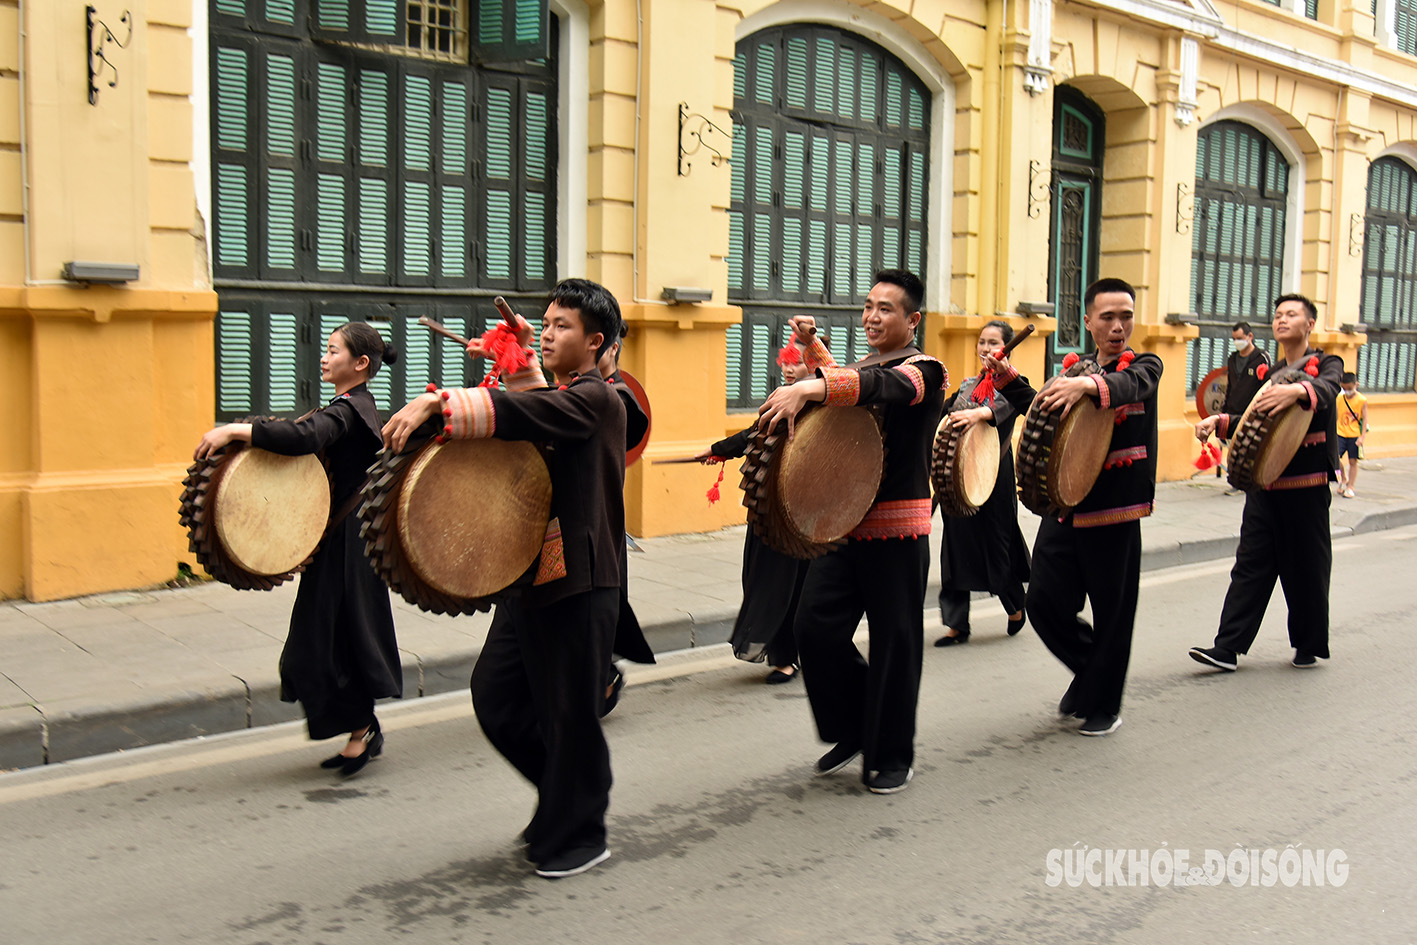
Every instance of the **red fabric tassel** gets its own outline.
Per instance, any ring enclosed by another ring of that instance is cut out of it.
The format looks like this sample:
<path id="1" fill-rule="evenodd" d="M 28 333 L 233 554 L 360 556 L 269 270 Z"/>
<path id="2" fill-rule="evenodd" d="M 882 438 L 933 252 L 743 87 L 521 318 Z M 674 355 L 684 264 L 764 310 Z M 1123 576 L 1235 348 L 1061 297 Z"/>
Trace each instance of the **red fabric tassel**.
<path id="1" fill-rule="evenodd" d="M 991 370 L 986 369 L 980 372 L 977 384 L 971 394 L 971 401 L 983 405 L 990 405 L 995 395 L 994 375 Z"/>
<path id="2" fill-rule="evenodd" d="M 1119 355 L 1117 370 L 1126 370 L 1135 358 L 1134 352 L 1128 350 Z"/>
<path id="3" fill-rule="evenodd" d="M 1263 382 L 1268 372 L 1268 364 L 1260 364 L 1256 370 L 1256 377 Z"/>
<path id="4" fill-rule="evenodd" d="M 1305 366 L 1304 371 L 1312 377 L 1317 377 L 1319 372 L 1318 364 L 1320 359 L 1316 356 L 1311 356 Z"/>
<path id="5" fill-rule="evenodd" d="M 1196 468 L 1203 471 L 1215 467 L 1220 461 L 1220 449 L 1215 444 L 1208 442 L 1202 445 L 1200 456 L 1193 462 Z"/>
<path id="6" fill-rule="evenodd" d="M 718 502 L 721 498 L 719 485 L 723 481 L 726 469 L 726 461 L 719 461 L 720 468 L 716 482 L 708 489 L 706 495 L 710 505 Z"/>
<path id="7" fill-rule="evenodd" d="M 1075 351 L 1066 355 L 1062 362 L 1063 370 L 1068 370 L 1080 361 L 1080 357 Z"/>
<path id="8" fill-rule="evenodd" d="M 480 343 L 486 357 L 493 362 L 480 385 L 484 387 L 495 387 L 502 375 L 516 372 L 527 366 L 530 362 L 529 356 L 519 341 L 515 330 L 502 320 L 481 336 Z"/>
<path id="9" fill-rule="evenodd" d="M 794 343 L 790 342 L 780 349 L 776 361 L 779 366 L 792 365 L 798 364 L 802 362 L 802 357 L 801 352 Z"/>

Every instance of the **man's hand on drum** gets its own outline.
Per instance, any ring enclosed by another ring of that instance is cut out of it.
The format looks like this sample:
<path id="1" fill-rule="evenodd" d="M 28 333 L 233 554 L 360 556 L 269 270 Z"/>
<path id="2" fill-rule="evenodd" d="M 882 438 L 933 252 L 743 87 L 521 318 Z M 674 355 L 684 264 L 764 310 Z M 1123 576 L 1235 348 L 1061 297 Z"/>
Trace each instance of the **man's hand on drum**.
<path id="1" fill-rule="evenodd" d="M 982 422 L 987 422 L 993 418 L 993 410 L 985 405 L 978 407 L 956 411 L 947 415 L 948 420 L 951 427 L 963 430 Z"/>
<path id="2" fill-rule="evenodd" d="M 811 316 L 795 316 L 790 318 L 788 324 L 794 331 L 797 339 L 805 345 L 810 345 L 815 335 L 815 319 Z"/>
<path id="3" fill-rule="evenodd" d="M 786 421 L 789 441 L 795 435 L 795 418 L 809 402 L 823 402 L 826 397 L 826 382 L 821 378 L 809 378 L 790 385 L 777 387 L 760 408 L 759 428 L 771 433 L 781 419 Z"/>
<path id="4" fill-rule="evenodd" d="M 719 462 L 724 461 L 722 457 L 715 456 L 710 449 L 706 449 L 692 457 L 698 462 L 705 465 L 712 465 Z"/>
<path id="5" fill-rule="evenodd" d="M 1055 413 L 1065 416 L 1078 401 L 1098 393 L 1097 383 L 1092 379 L 1094 375 L 1075 377 L 1056 377 L 1037 397 L 1044 412 Z"/>
<path id="6" fill-rule="evenodd" d="M 199 443 L 194 452 L 194 460 L 201 460 L 234 441 L 250 443 L 252 425 L 248 423 L 229 423 L 215 428 L 207 432 Z"/>
<path id="7" fill-rule="evenodd" d="M 412 433 L 427 420 L 437 414 L 440 409 L 442 401 L 437 392 L 427 392 L 413 399 L 390 418 L 382 428 L 382 434 L 385 447 L 393 450 L 397 453 L 402 451 Z"/>
<path id="8" fill-rule="evenodd" d="M 1216 414 L 1206 418 L 1197 423 L 1194 428 L 1196 437 L 1200 443 L 1206 443 L 1215 431 L 1220 421 L 1220 415 Z"/>
<path id="9" fill-rule="evenodd" d="M 1268 415 L 1309 398 L 1308 389 L 1297 383 L 1272 386 L 1257 396 L 1254 402 L 1255 410 Z"/>

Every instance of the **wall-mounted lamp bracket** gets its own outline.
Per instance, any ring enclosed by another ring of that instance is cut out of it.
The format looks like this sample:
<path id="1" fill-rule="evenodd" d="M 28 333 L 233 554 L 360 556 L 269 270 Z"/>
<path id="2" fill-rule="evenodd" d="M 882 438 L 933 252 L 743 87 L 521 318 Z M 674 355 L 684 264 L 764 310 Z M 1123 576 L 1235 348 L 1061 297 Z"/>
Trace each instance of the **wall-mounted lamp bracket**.
<path id="1" fill-rule="evenodd" d="M 1184 182 L 1178 182 L 1176 189 L 1176 204 L 1175 233 L 1182 235 L 1188 234 L 1194 218 L 1194 195 L 1191 187 Z"/>
<path id="2" fill-rule="evenodd" d="M 1041 162 L 1031 159 L 1029 163 L 1029 176 L 1027 196 L 1027 213 L 1030 218 L 1037 219 L 1043 213 L 1043 207 L 1051 201 L 1052 189 L 1052 171 Z"/>
<path id="3" fill-rule="evenodd" d="M 107 68 L 112 71 L 113 77 L 108 83 L 109 88 L 117 87 L 119 71 L 105 55 L 105 46 L 110 43 L 120 49 L 124 49 L 133 38 L 133 19 L 130 11 L 125 10 L 120 19 L 120 25 L 127 25 L 127 37 L 120 42 L 107 24 L 96 18 L 97 9 L 89 4 L 86 8 L 86 54 L 88 74 L 88 100 L 91 105 L 97 105 L 99 90 L 97 82 Z"/>
<path id="4" fill-rule="evenodd" d="M 691 168 L 687 159 L 701 150 L 708 150 L 711 154 L 711 164 L 715 166 L 730 163 L 730 159 L 718 148 L 704 140 L 704 136 L 715 134 L 723 136 L 730 148 L 733 141 L 732 134 L 719 127 L 702 115 L 690 112 L 687 103 L 681 102 L 678 106 L 679 137 L 678 142 L 678 176 L 688 176 Z M 686 147 L 686 140 L 691 143 Z"/>

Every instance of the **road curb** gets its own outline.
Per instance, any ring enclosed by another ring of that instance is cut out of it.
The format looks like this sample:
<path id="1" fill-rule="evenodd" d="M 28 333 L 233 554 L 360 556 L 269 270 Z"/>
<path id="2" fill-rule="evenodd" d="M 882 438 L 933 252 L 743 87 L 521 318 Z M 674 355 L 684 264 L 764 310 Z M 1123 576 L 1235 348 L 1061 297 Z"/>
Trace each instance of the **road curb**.
<path id="1" fill-rule="evenodd" d="M 274 680 L 253 685 L 234 675 L 204 685 L 190 684 L 185 688 L 121 705 L 33 704 L 0 708 L 0 770 L 35 766 L 188 738 L 288 722 L 302 717 L 298 704 L 280 702 L 280 684 Z M 471 646 L 427 655 L 403 649 L 406 700 L 465 690 L 480 648 Z M 688 651 L 725 643 L 731 635 L 737 609 L 727 608 L 677 616 L 643 625 L 645 636 L 655 653 Z M 1223 535 L 1144 549 L 1140 569 L 1150 571 L 1232 557 L 1239 537 Z M 1334 540 L 1417 524 L 1416 506 L 1366 513 L 1352 523 L 1333 526 Z M 926 607 L 932 607 L 940 589 L 937 576 L 927 584 Z"/>

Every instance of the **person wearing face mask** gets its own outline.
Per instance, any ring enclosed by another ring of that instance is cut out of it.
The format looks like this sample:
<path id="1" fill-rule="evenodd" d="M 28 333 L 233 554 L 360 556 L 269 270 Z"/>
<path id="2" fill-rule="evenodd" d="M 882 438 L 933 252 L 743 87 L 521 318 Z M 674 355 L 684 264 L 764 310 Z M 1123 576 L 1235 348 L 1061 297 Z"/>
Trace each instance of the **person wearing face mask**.
<path id="1" fill-rule="evenodd" d="M 1266 352 L 1254 344 L 1254 331 L 1247 321 L 1238 321 L 1232 328 L 1232 344 L 1234 349 L 1227 359 L 1227 383 L 1225 399 L 1220 413 L 1241 415 L 1264 383 L 1263 378 L 1270 364 L 1270 358 Z M 1225 495 L 1239 495 L 1240 489 L 1226 488 Z"/>

